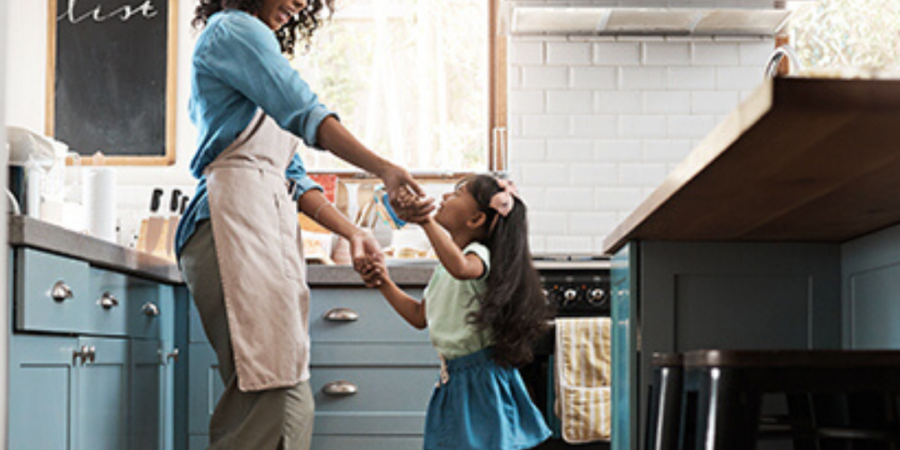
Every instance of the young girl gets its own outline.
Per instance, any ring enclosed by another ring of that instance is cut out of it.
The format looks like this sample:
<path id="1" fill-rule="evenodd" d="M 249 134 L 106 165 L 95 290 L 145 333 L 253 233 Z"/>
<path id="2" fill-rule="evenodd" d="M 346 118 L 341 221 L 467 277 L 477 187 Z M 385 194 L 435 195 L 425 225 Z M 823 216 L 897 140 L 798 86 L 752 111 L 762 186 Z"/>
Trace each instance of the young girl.
<path id="1" fill-rule="evenodd" d="M 550 312 L 531 261 L 528 243 L 525 205 L 517 196 L 512 183 L 489 175 L 475 175 L 459 183 L 454 192 L 446 194 L 436 214 L 419 221 L 432 244 L 441 264 L 435 271 L 420 302 L 405 294 L 391 281 L 383 262 L 375 262 L 373 271 L 363 274 L 369 284 L 377 286 L 395 310 L 415 328 L 430 327 L 430 338 L 442 361 L 440 380 L 435 389 L 427 411 L 424 450 L 516 450 L 534 447 L 546 439 L 551 433 L 531 399 L 516 368 L 532 359 L 531 342 L 544 331 Z"/>

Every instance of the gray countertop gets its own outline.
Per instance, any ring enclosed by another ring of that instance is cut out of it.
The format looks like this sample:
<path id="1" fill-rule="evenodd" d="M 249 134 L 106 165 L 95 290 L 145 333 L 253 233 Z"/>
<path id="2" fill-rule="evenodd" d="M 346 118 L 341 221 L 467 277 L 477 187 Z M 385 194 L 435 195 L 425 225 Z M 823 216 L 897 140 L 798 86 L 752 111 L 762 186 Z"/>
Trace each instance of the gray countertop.
<path id="1" fill-rule="evenodd" d="M 15 247 L 30 247 L 89 262 L 93 265 L 166 283 L 177 284 L 183 283 L 179 270 L 171 261 L 82 234 L 42 221 L 25 216 L 9 216 L 9 245 Z M 311 286 L 364 286 L 357 273 L 348 266 L 336 266 L 310 265 L 308 271 L 308 281 Z M 432 274 L 434 264 L 415 263 L 409 265 L 399 264 L 389 266 L 389 272 L 398 285 L 425 285 Z"/>

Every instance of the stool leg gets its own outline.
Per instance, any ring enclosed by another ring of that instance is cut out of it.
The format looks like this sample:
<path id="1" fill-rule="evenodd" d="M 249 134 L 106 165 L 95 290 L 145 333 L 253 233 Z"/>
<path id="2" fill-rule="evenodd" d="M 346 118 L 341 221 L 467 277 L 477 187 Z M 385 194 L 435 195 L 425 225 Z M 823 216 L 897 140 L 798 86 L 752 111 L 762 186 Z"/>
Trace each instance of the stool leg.
<path id="1" fill-rule="evenodd" d="M 701 389 L 699 402 L 698 421 L 702 425 L 698 427 L 697 450 L 755 450 L 760 417 L 761 393 L 751 390 L 741 389 L 740 383 L 732 377 L 727 369 L 711 369 L 705 384 Z"/>
<path id="2" fill-rule="evenodd" d="M 681 409 L 682 383 L 682 373 L 681 368 L 663 367 L 654 372 L 654 382 L 651 393 L 651 402 L 647 426 L 647 433 L 646 449 L 651 450 L 677 450 L 678 446 L 679 416 Z"/>

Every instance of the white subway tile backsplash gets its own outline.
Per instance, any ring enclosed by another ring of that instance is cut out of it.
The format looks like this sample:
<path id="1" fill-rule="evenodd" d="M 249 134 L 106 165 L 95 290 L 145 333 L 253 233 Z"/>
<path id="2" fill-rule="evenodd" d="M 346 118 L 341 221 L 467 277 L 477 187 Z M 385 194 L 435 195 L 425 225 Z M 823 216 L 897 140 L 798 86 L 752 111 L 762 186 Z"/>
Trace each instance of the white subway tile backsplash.
<path id="1" fill-rule="evenodd" d="M 640 65 L 640 43 L 636 42 L 598 42 L 593 44 L 593 61 L 595 65 L 609 66 Z"/>
<path id="2" fill-rule="evenodd" d="M 641 91 L 599 91 L 594 93 L 594 112 L 601 114 L 629 114 L 640 113 L 643 108 Z"/>
<path id="3" fill-rule="evenodd" d="M 738 104 L 739 97 L 737 92 L 733 91 L 700 91 L 691 93 L 691 113 L 698 114 L 726 114 L 733 110 Z"/>
<path id="4" fill-rule="evenodd" d="M 547 53 L 547 65 L 590 65 L 592 61 L 592 44 L 587 42 L 548 42 L 546 47 Z"/>
<path id="5" fill-rule="evenodd" d="M 549 212 L 551 211 L 537 211 L 534 209 L 529 209 L 528 213 L 529 231 L 533 234 L 544 235 L 557 234 L 562 230 L 566 230 L 568 227 L 567 213 L 559 211 Z"/>
<path id="6" fill-rule="evenodd" d="M 591 140 L 552 140 L 547 145 L 547 158 L 549 161 L 564 162 L 588 162 L 593 160 L 593 145 Z"/>
<path id="7" fill-rule="evenodd" d="M 586 187 L 616 185 L 618 173 L 618 168 L 616 164 L 602 163 L 596 163 L 594 164 L 573 164 L 570 168 L 570 183 L 575 186 Z"/>
<path id="8" fill-rule="evenodd" d="M 657 67 L 621 67 L 619 77 L 619 85 L 622 90 L 644 90 L 665 89 L 665 77 L 666 73 L 665 68 Z"/>
<path id="9" fill-rule="evenodd" d="M 714 42 L 710 43 L 693 43 L 693 58 L 692 60 L 694 65 L 709 66 L 738 65 L 739 61 L 739 45 L 735 43 L 725 43 Z"/>
<path id="10" fill-rule="evenodd" d="M 548 88 L 566 88 L 568 79 L 568 67 L 543 67 L 527 66 L 522 68 L 522 87 L 527 89 Z"/>
<path id="11" fill-rule="evenodd" d="M 691 112 L 691 96 L 689 92 L 673 91 L 644 91 L 644 103 L 643 112 L 649 114 L 685 114 Z"/>
<path id="12" fill-rule="evenodd" d="M 528 91 L 510 91 L 508 94 L 508 108 L 511 113 L 541 113 L 545 111 L 544 102 L 544 91 L 536 90 Z"/>
<path id="13" fill-rule="evenodd" d="M 715 87 L 715 69 L 711 67 L 671 67 L 667 69 L 667 88 L 675 90 L 713 90 Z"/>
<path id="14" fill-rule="evenodd" d="M 591 91 L 547 91 L 547 112 L 552 113 L 563 113 L 578 114 L 591 113 L 593 108 L 592 95 Z"/>
<path id="15" fill-rule="evenodd" d="M 509 46 L 509 63 L 516 65 L 540 65 L 544 63 L 544 45 L 543 41 L 535 42 L 522 41 L 518 40 L 513 40 Z"/>
<path id="16" fill-rule="evenodd" d="M 580 115 L 572 117 L 572 125 L 571 136 L 581 138 L 589 137 L 592 138 L 603 138 L 607 139 L 614 138 L 618 135 L 618 117 L 611 115 L 606 116 L 592 115 Z"/>
<path id="17" fill-rule="evenodd" d="M 585 205 L 589 205 L 593 203 L 592 194 L 593 196 L 593 189 L 589 187 L 585 188 L 569 187 L 560 188 L 556 187 L 547 189 L 546 196 L 549 202 L 548 209 L 562 211 L 579 211 L 584 209 Z"/>
<path id="18" fill-rule="evenodd" d="M 622 164 L 619 169 L 619 177 L 620 185 L 627 186 L 656 186 L 664 179 L 668 172 L 665 164 L 651 164 L 645 163 L 643 164 Z"/>
<path id="19" fill-rule="evenodd" d="M 595 189 L 594 196 L 594 207 L 596 210 L 603 211 L 617 212 L 622 211 L 630 211 L 637 207 L 644 197 L 643 191 L 639 188 L 619 187 L 600 187 Z"/>
<path id="20" fill-rule="evenodd" d="M 689 154 L 692 148 L 691 141 L 684 139 L 667 139 L 665 140 L 648 140 L 644 141 L 644 161 L 649 162 L 660 163 L 680 162 Z"/>
<path id="21" fill-rule="evenodd" d="M 508 145 L 510 158 L 518 162 L 542 162 L 546 160 L 546 142 L 543 140 L 529 139 L 510 139 Z"/>
<path id="22" fill-rule="evenodd" d="M 564 235 L 566 229 L 557 229 L 557 235 L 546 236 L 546 244 L 548 249 L 554 249 L 550 252 L 554 253 L 583 254 L 588 253 L 587 249 L 592 248 L 592 236 L 576 236 Z"/>
<path id="23" fill-rule="evenodd" d="M 691 37 L 606 37 L 590 36 L 518 37 L 511 39 L 509 77 L 510 173 L 520 186 L 520 194 L 528 204 L 532 250 L 541 253 L 570 253 L 601 252 L 603 239 L 643 201 L 705 136 L 762 81 L 762 68 L 774 45 L 772 38 L 727 40 Z M 590 4 L 605 2 L 634 6 L 633 0 L 552 0 Z M 724 0 L 677 0 L 680 8 L 685 1 L 728 1 Z"/>
<path id="24" fill-rule="evenodd" d="M 642 141 L 638 140 L 613 140 L 605 139 L 594 141 L 594 157 L 595 161 L 608 162 L 627 162 L 640 161 L 642 158 Z"/>
<path id="25" fill-rule="evenodd" d="M 664 42 L 648 42 L 643 44 L 643 65 L 656 66 L 686 66 L 691 64 L 691 50 L 689 42 L 681 42 L 668 41 Z"/>
<path id="26" fill-rule="evenodd" d="M 704 116 L 668 116 L 666 125 L 668 137 L 678 139 L 689 138 L 701 138 L 707 135 L 713 128 L 715 124 L 715 120 L 714 116 L 702 115 Z"/>
<path id="27" fill-rule="evenodd" d="M 551 187 L 566 186 L 569 184 L 569 165 L 557 163 L 523 163 L 521 166 L 521 175 L 518 179 L 522 180 L 521 184 L 531 186 Z"/>
<path id="28" fill-rule="evenodd" d="M 743 66 L 757 67 L 761 69 L 765 67 L 769 60 L 775 48 L 774 41 L 769 38 L 764 41 L 743 43 L 739 44 L 739 63 Z"/>
<path id="29" fill-rule="evenodd" d="M 616 68 L 610 67 L 573 67 L 571 70 L 571 80 L 570 87 L 574 89 L 616 89 L 617 85 L 617 72 Z"/>
<path id="30" fill-rule="evenodd" d="M 716 69 L 716 88 L 720 90 L 739 90 L 750 89 L 762 83 L 764 79 L 764 67 L 720 67 Z"/>
<path id="31" fill-rule="evenodd" d="M 658 138 L 664 138 L 666 135 L 666 117 L 661 115 L 657 116 L 631 115 L 622 115 L 619 120 L 619 136 L 623 138 L 635 138 L 639 139 Z"/>
<path id="32" fill-rule="evenodd" d="M 572 235 L 604 235 L 611 231 L 616 226 L 616 217 L 615 213 L 607 212 L 575 212 L 570 214 L 568 222 L 569 227 L 568 232 Z"/>
<path id="33" fill-rule="evenodd" d="M 568 135 L 569 131 L 569 117 L 560 115 L 527 115 L 522 117 L 522 136 L 531 138 L 538 137 L 564 137 Z"/>

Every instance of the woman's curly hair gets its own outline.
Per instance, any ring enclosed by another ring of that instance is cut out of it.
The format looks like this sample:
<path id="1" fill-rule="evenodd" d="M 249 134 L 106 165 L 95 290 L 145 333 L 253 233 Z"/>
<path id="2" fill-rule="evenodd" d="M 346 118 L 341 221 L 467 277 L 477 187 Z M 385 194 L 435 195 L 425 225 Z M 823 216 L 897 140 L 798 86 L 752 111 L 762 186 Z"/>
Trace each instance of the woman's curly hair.
<path id="1" fill-rule="evenodd" d="M 334 10 L 334 0 L 308 0 L 307 5 L 298 15 L 292 18 L 283 26 L 275 32 L 277 38 L 280 44 L 282 53 L 293 56 L 295 45 L 299 40 L 308 44 L 314 32 L 321 24 L 321 18 L 319 17 L 323 10 L 327 10 L 327 16 L 330 18 Z M 263 0 L 199 0 L 199 4 L 195 9 L 195 14 L 191 24 L 196 29 L 202 29 L 213 14 L 225 9 L 235 9 L 244 11 L 251 14 L 256 14 L 261 9 Z"/>
<path id="2" fill-rule="evenodd" d="M 513 197 L 514 206 L 505 218 L 490 206 L 492 197 L 503 189 L 493 175 L 474 175 L 463 181 L 485 215 L 485 235 L 479 240 L 491 250 L 490 269 L 487 280 L 487 290 L 481 299 L 480 308 L 469 316 L 469 320 L 482 330 L 491 330 L 494 350 L 493 360 L 503 366 L 521 366 L 533 360 L 532 343 L 549 329 L 548 322 L 553 316 L 553 309 L 544 296 L 538 275 L 533 265 L 529 246 L 526 205 L 517 197 Z"/>

